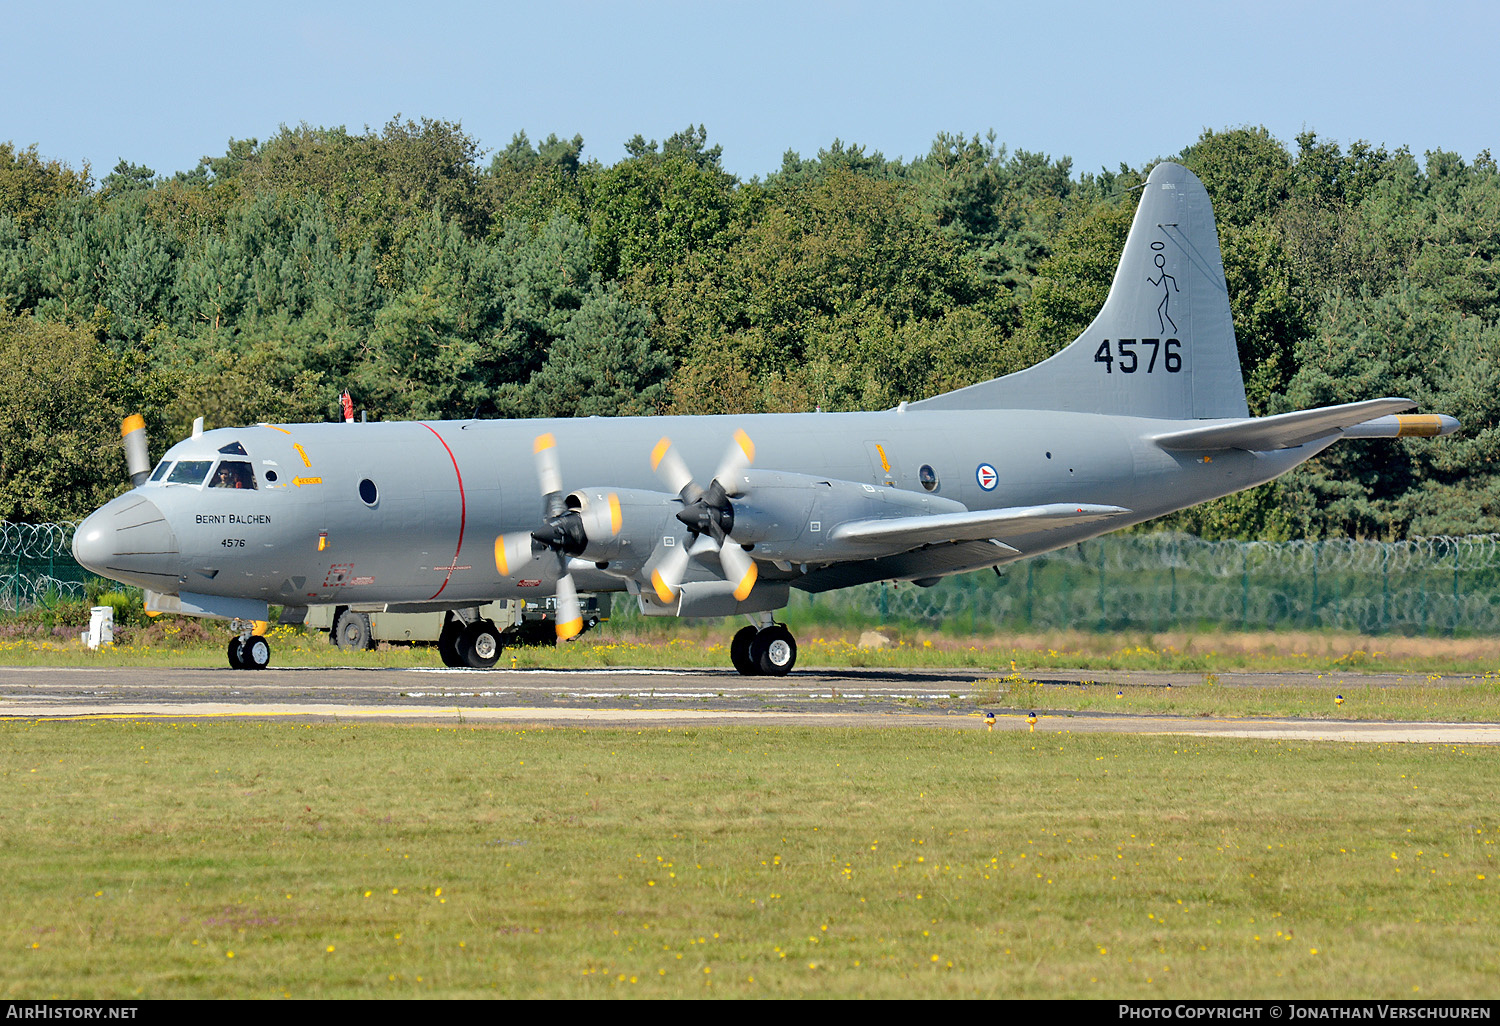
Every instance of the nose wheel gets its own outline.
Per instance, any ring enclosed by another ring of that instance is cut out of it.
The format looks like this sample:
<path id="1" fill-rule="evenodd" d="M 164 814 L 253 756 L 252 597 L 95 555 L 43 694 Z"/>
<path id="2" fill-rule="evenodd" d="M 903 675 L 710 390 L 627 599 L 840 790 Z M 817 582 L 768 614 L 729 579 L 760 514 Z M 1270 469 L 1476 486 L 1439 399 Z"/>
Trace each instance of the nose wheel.
<path id="1" fill-rule="evenodd" d="M 794 636 L 783 624 L 772 624 L 763 628 L 748 626 L 736 633 L 730 645 L 731 662 L 742 675 L 786 676 L 794 668 L 797 656 L 797 647 Z"/>
<path id="2" fill-rule="evenodd" d="M 229 665 L 234 669 L 264 669 L 270 664 L 270 647 L 266 638 L 260 635 L 247 633 L 245 637 L 237 636 L 230 641 L 227 652 Z"/>

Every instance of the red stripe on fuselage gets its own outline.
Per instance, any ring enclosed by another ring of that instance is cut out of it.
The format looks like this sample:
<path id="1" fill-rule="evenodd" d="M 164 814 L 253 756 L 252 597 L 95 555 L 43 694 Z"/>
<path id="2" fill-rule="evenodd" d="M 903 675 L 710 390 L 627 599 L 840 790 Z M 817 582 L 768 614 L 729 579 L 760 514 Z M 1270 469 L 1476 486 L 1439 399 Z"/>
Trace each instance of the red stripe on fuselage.
<path id="1" fill-rule="evenodd" d="M 466 502 L 461 473 L 456 460 L 449 446 L 439 433 L 428 424 L 424 423 L 423 426 L 433 433 L 447 452 L 453 464 L 460 494 L 460 524 L 457 544 L 454 556 L 450 566 L 446 568 L 447 574 L 443 583 L 431 598 L 436 599 L 445 588 L 458 564 L 458 560 L 462 545 L 466 521 Z"/>

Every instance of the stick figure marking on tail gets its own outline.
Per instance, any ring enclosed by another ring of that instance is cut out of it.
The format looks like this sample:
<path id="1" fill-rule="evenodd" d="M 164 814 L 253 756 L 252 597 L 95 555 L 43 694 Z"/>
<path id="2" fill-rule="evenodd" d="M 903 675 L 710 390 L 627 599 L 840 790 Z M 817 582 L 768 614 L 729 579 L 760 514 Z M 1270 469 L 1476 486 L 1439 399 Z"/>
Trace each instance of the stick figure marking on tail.
<path id="1" fill-rule="evenodd" d="M 1173 333 L 1177 332 L 1177 326 L 1170 315 L 1170 296 L 1173 291 L 1180 291 L 1175 277 L 1165 271 L 1165 256 L 1160 251 L 1165 247 L 1161 241 L 1151 243 L 1152 250 L 1158 250 L 1154 262 L 1161 273 L 1159 278 L 1148 278 L 1148 283 L 1162 287 L 1163 296 L 1158 306 L 1160 329 L 1165 335 L 1169 323 Z"/>

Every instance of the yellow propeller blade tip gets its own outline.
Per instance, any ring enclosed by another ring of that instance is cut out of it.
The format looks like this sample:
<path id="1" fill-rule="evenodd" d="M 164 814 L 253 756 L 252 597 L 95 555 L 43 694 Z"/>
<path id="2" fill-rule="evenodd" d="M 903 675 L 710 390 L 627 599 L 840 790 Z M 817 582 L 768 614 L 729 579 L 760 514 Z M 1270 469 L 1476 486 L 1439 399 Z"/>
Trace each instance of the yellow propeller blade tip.
<path id="1" fill-rule="evenodd" d="M 739 584 L 732 593 L 736 601 L 743 601 L 748 597 L 754 586 L 758 577 L 757 565 L 752 562 Z"/>
<path id="2" fill-rule="evenodd" d="M 748 435 L 743 429 L 737 429 L 734 436 L 735 440 L 741 448 L 749 462 L 754 463 L 755 445 Z"/>
<path id="3" fill-rule="evenodd" d="M 658 570 L 652 570 L 651 581 L 658 598 L 662 604 L 668 604 L 675 600 L 677 594 L 668 586 Z"/>
<path id="4" fill-rule="evenodd" d="M 651 465 L 654 472 L 657 469 L 666 452 L 670 449 L 671 443 L 669 438 L 663 437 L 657 444 L 652 451 L 651 456 Z"/>
<path id="5" fill-rule="evenodd" d="M 549 432 L 541 435 L 535 439 L 533 452 L 535 454 L 551 448 L 555 447 L 556 443 L 555 436 Z"/>
<path id="6" fill-rule="evenodd" d="M 128 435 L 132 432 L 138 430 L 143 430 L 145 426 L 143 417 L 138 414 L 133 414 L 124 419 L 121 428 L 122 437 Z"/>
<path id="7" fill-rule="evenodd" d="M 557 622 L 555 627 L 557 638 L 563 641 L 569 640 L 581 633 L 583 629 L 582 619 L 578 618 L 567 622 Z"/>

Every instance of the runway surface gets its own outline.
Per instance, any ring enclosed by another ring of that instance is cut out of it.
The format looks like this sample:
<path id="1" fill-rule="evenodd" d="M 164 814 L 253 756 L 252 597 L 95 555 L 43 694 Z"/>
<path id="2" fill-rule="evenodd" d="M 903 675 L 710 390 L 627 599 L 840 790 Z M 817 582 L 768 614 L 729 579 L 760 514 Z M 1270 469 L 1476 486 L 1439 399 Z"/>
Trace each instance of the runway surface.
<path id="1" fill-rule="evenodd" d="M 678 724 L 731 724 L 935 727 L 983 730 L 983 711 L 974 698 L 974 682 L 990 675 L 973 670 L 810 669 L 782 678 L 747 678 L 729 670 L 493 670 L 290 668 L 262 670 L 0 667 L 0 719 L 123 718 L 201 719 L 231 717 L 473 724 L 535 724 L 610 727 Z M 1500 724 L 1403 723 L 1056 712 L 1038 709 L 1037 730 L 1201 735 L 1355 741 L 1500 744 Z M 1131 671 L 1048 671 L 1028 675 L 1042 682 L 1114 688 L 1120 685 L 1189 687 L 1202 684 L 1202 674 Z M 1219 686 L 1317 683 L 1316 675 L 1293 673 L 1220 673 Z M 996 713 L 996 730 L 1027 730 L 1026 709 L 1007 708 L 1001 703 L 983 707 Z M 1359 684 L 1394 686 L 1420 679 L 1389 675 L 1359 676 Z"/>

